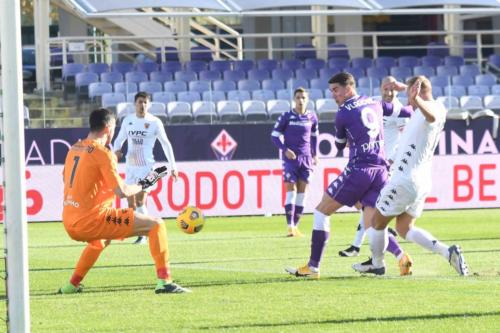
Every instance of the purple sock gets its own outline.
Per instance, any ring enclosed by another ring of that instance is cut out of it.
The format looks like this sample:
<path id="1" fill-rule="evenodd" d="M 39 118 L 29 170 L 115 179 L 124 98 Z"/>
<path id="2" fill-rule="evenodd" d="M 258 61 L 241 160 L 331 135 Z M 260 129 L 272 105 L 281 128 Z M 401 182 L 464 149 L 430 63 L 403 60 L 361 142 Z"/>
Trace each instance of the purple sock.
<path id="1" fill-rule="evenodd" d="M 394 236 L 390 232 L 389 234 L 389 240 L 387 248 L 387 251 L 393 254 L 396 258 L 403 252 L 399 244 Z"/>
<path id="2" fill-rule="evenodd" d="M 311 243 L 311 254 L 310 259 L 308 265 L 314 267 L 319 268 L 320 263 L 322 255 L 325 249 L 328 242 L 330 233 L 325 231 L 319 230 L 313 230 L 312 234 Z"/>
<path id="3" fill-rule="evenodd" d="M 292 204 L 286 204 L 285 206 L 285 210 L 287 225 L 289 226 L 293 226 L 292 222 L 294 215 L 295 206 Z"/>
<path id="4" fill-rule="evenodd" d="M 300 219 L 302 215 L 304 207 L 302 206 L 295 206 L 294 215 L 293 222 L 294 220 L 294 224 L 296 227 L 300 223 Z"/>

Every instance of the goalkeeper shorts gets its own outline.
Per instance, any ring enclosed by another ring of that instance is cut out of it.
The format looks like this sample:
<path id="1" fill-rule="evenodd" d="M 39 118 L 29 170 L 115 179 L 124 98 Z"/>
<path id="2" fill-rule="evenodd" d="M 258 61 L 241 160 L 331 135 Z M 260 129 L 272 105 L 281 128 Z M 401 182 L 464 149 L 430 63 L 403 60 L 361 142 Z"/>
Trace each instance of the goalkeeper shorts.
<path id="1" fill-rule="evenodd" d="M 99 211 L 99 213 L 93 216 L 91 215 L 76 221 L 72 220 L 68 221 L 63 221 L 66 230 L 70 237 L 75 240 L 88 242 L 89 241 L 102 239 L 111 240 L 120 240 L 132 236 L 135 221 L 134 214 L 134 210 L 131 208 L 122 208 L 118 209 L 109 207 Z"/>

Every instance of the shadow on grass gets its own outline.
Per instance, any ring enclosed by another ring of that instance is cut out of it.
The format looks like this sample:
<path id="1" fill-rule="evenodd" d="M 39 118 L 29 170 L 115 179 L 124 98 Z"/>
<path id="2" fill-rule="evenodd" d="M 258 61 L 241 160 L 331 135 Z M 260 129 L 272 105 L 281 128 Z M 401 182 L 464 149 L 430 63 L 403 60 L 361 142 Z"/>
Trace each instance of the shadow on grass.
<path id="1" fill-rule="evenodd" d="M 419 320 L 439 320 L 453 318 L 470 318 L 477 317 L 500 316 L 500 311 L 494 311 L 492 312 L 474 312 L 452 313 L 405 316 L 373 317 L 346 319 L 337 319 L 318 321 L 295 321 L 284 323 L 255 323 L 247 324 L 198 327 L 198 329 L 209 330 L 237 329 L 256 328 L 263 328 L 282 327 L 306 325 L 318 325 L 359 323 L 382 322 L 393 322 Z"/>

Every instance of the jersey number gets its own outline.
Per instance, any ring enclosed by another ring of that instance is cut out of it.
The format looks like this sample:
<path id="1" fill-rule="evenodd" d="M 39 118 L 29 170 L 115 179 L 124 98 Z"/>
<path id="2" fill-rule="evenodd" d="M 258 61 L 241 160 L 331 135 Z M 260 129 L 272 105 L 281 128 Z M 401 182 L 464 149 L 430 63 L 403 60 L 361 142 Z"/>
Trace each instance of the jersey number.
<path id="1" fill-rule="evenodd" d="M 72 169 L 70 180 L 69 187 L 72 188 L 74 178 L 76 171 L 76 169 L 78 165 L 80 158 L 80 156 L 75 156 L 74 159 L 74 165 Z"/>
<path id="2" fill-rule="evenodd" d="M 362 109 L 361 113 L 361 117 L 363 125 L 368 129 L 367 133 L 371 138 L 375 138 L 379 135 L 380 131 L 380 124 L 377 118 L 377 116 L 373 109 L 366 107 Z"/>

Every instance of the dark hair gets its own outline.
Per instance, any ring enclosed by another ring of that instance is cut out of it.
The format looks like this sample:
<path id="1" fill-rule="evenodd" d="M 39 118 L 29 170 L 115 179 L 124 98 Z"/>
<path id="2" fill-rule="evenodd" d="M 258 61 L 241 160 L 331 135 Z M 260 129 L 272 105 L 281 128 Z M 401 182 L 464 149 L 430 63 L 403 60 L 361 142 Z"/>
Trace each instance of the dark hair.
<path id="1" fill-rule="evenodd" d="M 297 93 L 303 93 L 308 94 L 308 92 L 305 88 L 301 87 L 297 87 L 299 88 L 296 88 L 293 94 L 294 98 L 295 97 Z"/>
<path id="2" fill-rule="evenodd" d="M 340 72 L 331 77 L 327 83 L 332 84 L 336 83 L 344 87 L 349 86 L 355 87 L 355 80 L 354 76 L 350 73 L 346 72 Z"/>
<path id="3" fill-rule="evenodd" d="M 136 93 L 134 97 L 134 102 L 136 102 L 138 98 L 143 97 L 141 98 L 149 99 L 151 102 L 151 95 L 149 93 L 142 91 L 140 91 Z"/>
<path id="4" fill-rule="evenodd" d="M 115 119 L 114 113 L 107 109 L 101 108 L 95 110 L 91 112 L 89 119 L 90 129 L 91 132 L 99 132 L 105 128 L 111 121 L 113 119 Z"/>

